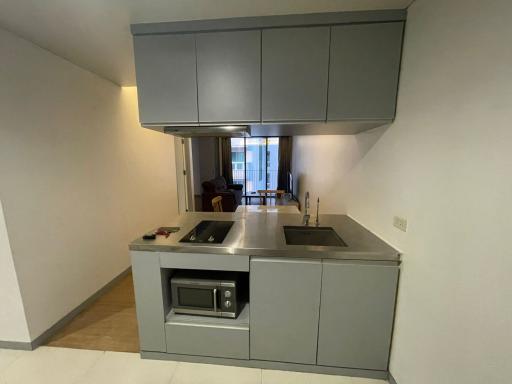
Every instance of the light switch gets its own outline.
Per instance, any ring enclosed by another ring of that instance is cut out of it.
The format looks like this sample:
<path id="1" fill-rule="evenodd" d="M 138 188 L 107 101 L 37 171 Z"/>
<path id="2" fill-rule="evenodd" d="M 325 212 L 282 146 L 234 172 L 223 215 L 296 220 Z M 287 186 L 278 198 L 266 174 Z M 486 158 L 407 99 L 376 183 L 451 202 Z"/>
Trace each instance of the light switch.
<path id="1" fill-rule="evenodd" d="M 407 232 L 407 219 L 398 216 L 394 216 L 393 221 L 393 225 L 397 228 L 404 232 Z"/>

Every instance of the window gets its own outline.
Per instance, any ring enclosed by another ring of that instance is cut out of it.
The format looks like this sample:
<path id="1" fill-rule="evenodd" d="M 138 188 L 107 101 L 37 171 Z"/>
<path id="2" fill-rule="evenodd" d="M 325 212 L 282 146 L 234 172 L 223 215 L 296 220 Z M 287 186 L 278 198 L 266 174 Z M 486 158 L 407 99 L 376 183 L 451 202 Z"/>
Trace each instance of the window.
<path id="1" fill-rule="evenodd" d="M 231 138 L 232 158 L 233 182 L 239 184 L 243 184 L 244 195 L 250 195 L 258 190 L 269 189 L 277 189 L 277 183 L 279 144 L 279 138 L 275 137 L 254 137 L 250 138 Z"/>

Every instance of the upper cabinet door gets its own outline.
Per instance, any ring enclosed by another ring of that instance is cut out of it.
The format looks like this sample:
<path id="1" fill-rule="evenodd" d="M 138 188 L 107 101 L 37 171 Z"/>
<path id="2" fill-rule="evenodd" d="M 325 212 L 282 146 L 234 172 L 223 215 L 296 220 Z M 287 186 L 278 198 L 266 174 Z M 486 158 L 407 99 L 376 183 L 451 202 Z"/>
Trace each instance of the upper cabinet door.
<path id="1" fill-rule="evenodd" d="M 197 34 L 197 67 L 198 89 L 199 119 L 201 123 L 232 122 L 260 122 L 260 85 L 261 63 L 261 31 L 257 30 L 245 31 L 215 32 Z"/>
<path id="2" fill-rule="evenodd" d="M 198 119 L 197 106 L 195 35 L 143 35 L 134 37 L 134 46 L 139 108 L 139 118 L 142 124 L 162 124 L 197 123 Z"/>
<path id="3" fill-rule="evenodd" d="M 265 29 L 262 33 L 262 121 L 326 121 L 328 73 L 329 51 L 329 27 L 303 27 L 295 28 Z"/>
<path id="4" fill-rule="evenodd" d="M 331 51 L 330 58 L 328 120 L 373 119 L 394 119 L 400 64 L 403 27 L 403 21 L 386 23 L 343 25 L 332 27 L 331 36 Z"/>

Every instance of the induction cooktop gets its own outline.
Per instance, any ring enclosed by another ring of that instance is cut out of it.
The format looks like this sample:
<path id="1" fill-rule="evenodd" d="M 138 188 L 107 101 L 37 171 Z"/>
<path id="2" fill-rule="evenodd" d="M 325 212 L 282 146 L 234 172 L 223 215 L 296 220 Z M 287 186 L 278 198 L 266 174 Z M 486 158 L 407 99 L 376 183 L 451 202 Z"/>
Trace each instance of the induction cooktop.
<path id="1" fill-rule="evenodd" d="M 201 222 L 179 241 L 181 242 L 186 243 L 201 243 L 218 244 L 222 243 L 229 232 L 231 228 L 235 221 L 214 221 L 206 220 Z"/>

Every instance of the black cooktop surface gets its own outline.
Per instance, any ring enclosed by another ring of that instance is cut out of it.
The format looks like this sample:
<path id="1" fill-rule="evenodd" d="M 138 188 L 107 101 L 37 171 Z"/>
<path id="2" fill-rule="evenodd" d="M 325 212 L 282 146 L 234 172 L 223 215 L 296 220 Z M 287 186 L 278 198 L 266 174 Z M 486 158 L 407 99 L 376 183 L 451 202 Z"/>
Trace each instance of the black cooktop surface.
<path id="1" fill-rule="evenodd" d="M 223 242 L 229 231 L 234 223 L 234 221 L 206 221 L 202 221 L 193 229 L 179 241 L 181 242 L 188 243 L 202 243 L 219 244 Z"/>

